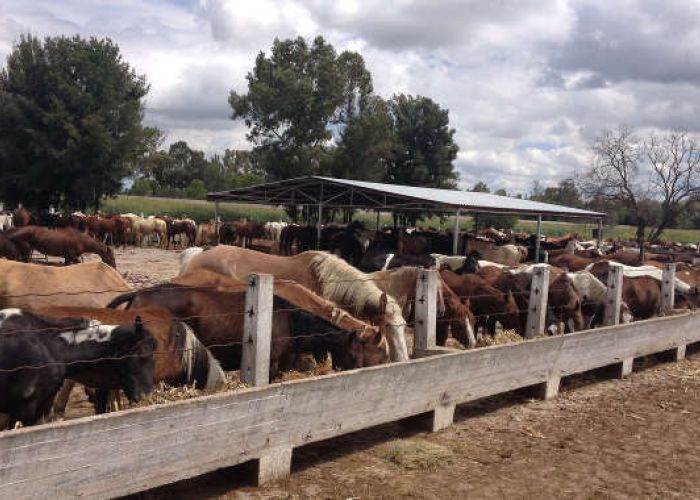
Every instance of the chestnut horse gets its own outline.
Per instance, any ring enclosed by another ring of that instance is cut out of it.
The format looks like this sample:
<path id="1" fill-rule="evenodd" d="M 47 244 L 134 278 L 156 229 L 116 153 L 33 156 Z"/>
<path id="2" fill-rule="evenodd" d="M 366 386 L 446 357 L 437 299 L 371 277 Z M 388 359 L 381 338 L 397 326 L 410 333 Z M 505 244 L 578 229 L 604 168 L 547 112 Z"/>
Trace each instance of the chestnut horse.
<path id="1" fill-rule="evenodd" d="M 331 301 L 324 299 L 305 287 L 293 281 L 276 279 L 274 283 L 274 293 L 299 308 L 312 312 L 335 326 L 344 330 L 356 332 L 362 340 L 363 354 L 365 366 L 372 366 L 387 362 L 389 358 L 388 344 L 376 328 L 354 317 Z M 246 290 L 248 284 L 242 280 L 218 274 L 201 268 L 172 279 L 171 282 L 180 285 L 230 292 L 241 292 Z"/>
<path id="2" fill-rule="evenodd" d="M 112 250 L 102 243 L 70 227 L 53 230 L 36 226 L 26 226 L 17 229 L 9 235 L 10 239 L 18 245 L 25 245 L 44 254 L 53 256 L 64 257 L 66 265 L 80 262 L 79 257 L 85 253 L 94 253 L 100 256 L 102 261 L 116 269 L 116 263 Z"/>
<path id="3" fill-rule="evenodd" d="M 140 308 L 150 306 L 164 307 L 192 327 L 203 344 L 208 345 L 225 370 L 239 370 L 241 360 L 245 311 L 245 292 L 221 292 L 209 288 L 193 287 L 167 283 L 125 294 L 113 300 L 108 306 L 115 307 L 127 302 L 127 307 Z M 332 352 L 334 367 L 347 368 L 358 368 L 364 364 L 361 340 L 357 334 L 339 329 L 316 315 L 297 308 L 276 295 L 273 302 L 272 336 L 270 354 L 270 378 L 275 377 L 280 371 L 292 368 L 296 347 L 315 345 L 311 352 L 323 349 Z M 301 343 L 295 343 L 295 337 L 309 339 Z"/>
<path id="4" fill-rule="evenodd" d="M 448 335 L 448 330 L 451 330 L 453 337 L 468 348 L 476 347 L 476 339 L 474 335 L 474 318 L 469 306 L 468 298 L 463 302 L 439 276 L 438 281 L 438 291 L 437 330 L 436 335 L 438 345 L 444 345 Z M 402 307 L 404 317 L 410 320 L 413 316 L 416 297 L 416 282 L 421 268 L 413 267 L 402 267 L 394 269 L 374 272 L 370 274 L 379 288 L 389 295 L 395 298 Z"/>
<path id="5" fill-rule="evenodd" d="M 355 316 L 374 324 L 378 324 L 388 339 L 392 361 L 405 361 L 409 359 L 405 336 L 406 323 L 402 315 L 401 308 L 394 298 L 384 293 L 372 280 L 370 276 L 358 270 L 338 257 L 320 251 L 310 251 L 289 257 L 272 255 L 232 246 L 221 245 L 206 251 L 190 249 L 182 254 L 180 274 L 194 269 L 205 269 L 232 277 L 242 278 L 252 273 L 269 273 L 278 278 L 293 280 L 308 288 L 325 298 L 334 302 Z"/>

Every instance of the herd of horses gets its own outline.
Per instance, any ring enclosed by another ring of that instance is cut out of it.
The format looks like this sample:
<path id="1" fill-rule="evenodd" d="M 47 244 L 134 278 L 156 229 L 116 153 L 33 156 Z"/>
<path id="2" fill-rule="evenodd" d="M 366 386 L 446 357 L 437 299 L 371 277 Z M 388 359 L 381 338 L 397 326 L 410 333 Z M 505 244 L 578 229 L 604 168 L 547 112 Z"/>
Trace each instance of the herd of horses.
<path id="1" fill-rule="evenodd" d="M 505 235 L 494 230 L 460 236 L 460 256 L 451 256 L 452 238 L 448 231 L 369 231 L 360 224 L 324 227 L 318 242 L 316 229 L 292 224 L 216 223 L 195 225 L 186 219 L 148 218 L 132 216 L 62 216 L 46 223 L 23 211 L 12 213 L 13 225 L 0 232 L 0 289 L 0 428 L 31 425 L 63 414 L 74 382 L 84 384 L 97 413 L 109 410 L 119 389 L 133 402 L 150 393 L 157 383 L 195 385 L 198 389 L 216 390 L 226 385 L 225 371 L 240 370 L 246 311 L 247 276 L 254 272 L 274 275 L 270 378 L 297 366 L 301 356 L 312 356 L 319 364 L 330 358 L 333 369 L 344 370 L 408 360 L 410 333 L 415 316 L 417 274 L 424 268 L 438 269 L 436 343 L 445 346 L 450 336 L 466 348 L 474 348 L 482 336 L 495 334 L 499 328 L 525 335 L 533 270 L 533 237 L 524 235 Z M 602 324 L 606 303 L 606 285 L 610 262 L 623 263 L 621 323 L 659 315 L 661 300 L 661 268 L 669 255 L 648 253 L 642 266 L 639 253 L 596 242 L 582 242 L 572 235 L 540 241 L 550 264 L 546 327 L 548 334 L 575 332 Z M 117 271 L 112 246 L 129 242 L 141 244 L 155 232 L 160 245 L 169 246 L 179 234 L 187 239 L 179 256 L 180 274 L 148 288 L 132 289 Z M 700 275 L 692 265 L 680 263 L 675 287 L 677 307 L 694 308 L 698 303 Z M 32 251 L 64 257 L 66 266 L 50 266 L 29 262 Z M 278 255 L 249 249 L 254 239 L 269 239 L 278 244 Z M 103 262 L 79 262 L 81 253 L 97 253 Z"/>

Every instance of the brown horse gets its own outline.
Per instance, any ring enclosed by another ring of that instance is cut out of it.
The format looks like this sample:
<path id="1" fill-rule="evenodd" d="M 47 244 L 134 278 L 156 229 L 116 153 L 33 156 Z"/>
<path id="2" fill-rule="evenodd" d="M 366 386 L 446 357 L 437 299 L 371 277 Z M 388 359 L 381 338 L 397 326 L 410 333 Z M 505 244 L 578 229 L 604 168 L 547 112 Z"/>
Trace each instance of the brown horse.
<path id="1" fill-rule="evenodd" d="M 332 324 L 344 330 L 356 332 L 362 340 L 365 367 L 388 362 L 388 344 L 376 328 L 354 317 L 344 310 L 338 307 L 332 302 L 324 299 L 305 287 L 293 281 L 277 279 L 274 284 L 274 293 L 297 307 L 313 313 Z M 204 269 L 200 269 L 178 276 L 170 281 L 175 284 L 227 292 L 244 292 L 249 284 L 241 280 L 218 274 Z"/>
<path id="2" fill-rule="evenodd" d="M 0 259 L 0 308 L 13 308 L 32 309 L 42 307 L 57 306 L 104 307 L 110 300 L 131 289 L 118 272 L 114 269 L 101 262 L 88 262 L 64 267 L 46 266 L 12 261 Z"/>
<path id="3" fill-rule="evenodd" d="M 511 290 L 505 293 L 486 282 L 482 277 L 472 274 L 458 275 L 448 270 L 441 270 L 440 274 L 445 283 L 460 297 L 469 299 L 472 310 L 477 318 L 477 326 L 480 326 L 491 335 L 495 334 L 495 326 L 497 320 L 505 330 L 514 330 L 521 334 L 520 312 Z"/>
<path id="4" fill-rule="evenodd" d="M 463 302 L 440 277 L 438 283 L 438 303 L 436 335 L 438 345 L 444 345 L 448 337 L 448 332 L 451 331 L 454 338 L 468 348 L 476 347 L 476 339 L 474 333 L 474 318 L 467 299 Z M 413 267 L 402 267 L 394 269 L 374 272 L 369 275 L 384 292 L 396 299 L 401 306 L 405 319 L 413 321 L 414 307 L 416 296 L 416 282 L 421 268 Z"/>
<path id="5" fill-rule="evenodd" d="M 389 342 L 392 361 L 408 361 L 408 354 L 405 337 L 405 321 L 400 307 L 396 300 L 382 291 L 367 274 L 361 272 L 338 257 L 322 252 L 311 251 L 289 257 L 277 256 L 231 246 L 221 245 L 215 248 L 205 251 L 201 249 L 189 249 L 181 254 L 181 274 L 196 269 L 205 269 L 239 279 L 253 273 L 269 273 L 278 278 L 295 281 L 327 299 L 332 301 L 355 316 L 371 323 L 379 325 Z"/>
<path id="6" fill-rule="evenodd" d="M 166 220 L 167 224 L 167 247 L 169 250 L 171 242 L 175 244 L 175 236 L 180 235 L 185 235 L 187 238 L 187 246 L 194 244 L 196 237 L 196 224 L 190 219 L 181 220 L 175 219 Z"/>
<path id="7" fill-rule="evenodd" d="M 13 223 L 15 227 L 21 227 L 26 226 L 32 224 L 33 218 L 32 214 L 27 209 L 22 207 L 23 208 L 18 208 L 13 211 Z"/>
<path id="8" fill-rule="evenodd" d="M 209 351 L 197 338 L 190 327 L 184 323 L 174 319 L 169 311 L 163 308 L 151 307 L 138 309 L 122 310 L 95 308 L 53 306 L 35 310 L 40 315 L 56 318 L 80 318 L 99 321 L 103 323 L 127 326 L 134 324 L 136 317 L 140 317 L 155 341 L 154 358 L 154 382 L 164 382 L 171 385 L 194 384 L 198 389 L 215 390 L 225 385 L 225 375 L 219 364 Z M 62 416 L 71 389 L 67 387 L 60 393 L 63 397 L 53 406 L 56 413 Z M 107 408 L 102 396 L 96 403 L 97 413 L 103 413 Z M 98 381 L 102 378 L 98 372 L 91 377 Z"/>
<path id="9" fill-rule="evenodd" d="M 23 261 L 24 259 L 23 254 L 17 246 L 4 232 L 0 232 L 0 258 L 4 258 L 17 261 Z"/>
<path id="10" fill-rule="evenodd" d="M 549 263 L 554 266 L 574 272 L 582 271 L 589 265 L 599 261 L 602 258 L 589 258 L 567 253 L 558 255 L 550 256 Z"/>
<path id="11" fill-rule="evenodd" d="M 85 253 L 94 253 L 100 256 L 103 262 L 116 269 L 116 264 L 113 252 L 109 247 L 70 227 L 53 230 L 36 226 L 28 226 L 17 229 L 10 235 L 10 239 L 17 244 L 26 244 L 32 249 L 48 255 L 64 257 L 66 265 L 80 262 L 79 257 Z"/>
<path id="12" fill-rule="evenodd" d="M 192 327 L 201 341 L 210 348 L 212 352 L 226 370 L 240 370 L 245 310 L 245 292 L 223 292 L 206 288 L 191 287 L 169 283 L 123 295 L 110 303 L 110 307 L 116 307 L 126 302 L 129 307 L 140 308 L 150 306 L 164 307 Z M 334 367 L 346 369 L 362 367 L 364 363 L 362 342 L 357 333 L 343 330 L 313 314 L 295 307 L 280 297 L 274 296 L 273 307 L 272 336 L 270 358 L 270 378 L 276 376 L 278 372 L 292 367 L 296 350 L 311 352 L 317 355 L 323 351 L 332 353 Z"/>

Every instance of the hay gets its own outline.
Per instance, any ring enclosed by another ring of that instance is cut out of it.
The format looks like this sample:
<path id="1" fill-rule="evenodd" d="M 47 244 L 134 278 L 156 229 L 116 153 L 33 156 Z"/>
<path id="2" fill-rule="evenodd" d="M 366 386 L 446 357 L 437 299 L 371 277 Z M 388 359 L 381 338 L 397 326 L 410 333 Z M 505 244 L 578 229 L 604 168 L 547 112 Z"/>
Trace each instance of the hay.
<path id="1" fill-rule="evenodd" d="M 447 447 L 427 441 L 416 439 L 396 439 L 380 445 L 375 450 L 379 457 L 396 465 L 406 470 L 435 471 L 441 466 L 448 465 L 454 460 L 454 453 Z"/>
<path id="2" fill-rule="evenodd" d="M 170 386 L 162 382 L 159 383 L 152 393 L 142 400 L 136 403 L 129 404 L 123 394 L 121 396 L 123 407 L 128 408 L 133 408 L 164 404 L 171 402 L 194 398 L 205 395 L 229 391 L 233 391 L 248 387 L 240 381 L 239 372 L 235 372 L 225 372 L 226 378 L 226 382 L 224 386 L 216 390 L 200 390 L 195 388 L 194 385 Z"/>
<path id="3" fill-rule="evenodd" d="M 316 376 L 326 375 L 333 372 L 331 356 L 329 354 L 323 364 L 317 364 L 312 355 L 305 355 L 303 356 L 299 356 L 294 370 L 282 372 L 275 378 L 274 382 L 282 382 L 303 379 Z"/>
<path id="4" fill-rule="evenodd" d="M 496 332 L 496 333 L 493 337 L 489 335 L 485 335 L 478 339 L 477 342 L 476 347 L 486 347 L 496 345 L 501 345 L 520 342 L 524 340 L 522 337 L 513 330 L 501 330 Z"/>

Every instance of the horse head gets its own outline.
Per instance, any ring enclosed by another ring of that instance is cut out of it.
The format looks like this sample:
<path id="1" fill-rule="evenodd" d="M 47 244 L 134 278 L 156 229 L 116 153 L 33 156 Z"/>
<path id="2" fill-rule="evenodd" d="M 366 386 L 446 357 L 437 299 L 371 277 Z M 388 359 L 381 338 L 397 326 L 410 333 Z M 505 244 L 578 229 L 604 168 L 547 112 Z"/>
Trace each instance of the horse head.
<path id="1" fill-rule="evenodd" d="M 153 390 L 155 365 L 154 358 L 155 340 L 144 326 L 140 317 L 136 316 L 133 327 L 119 327 L 114 330 L 113 336 L 122 340 L 121 350 L 114 357 L 121 358 L 116 365 L 121 384 L 128 399 L 132 402 L 138 401 L 144 395 L 149 393 Z"/>

